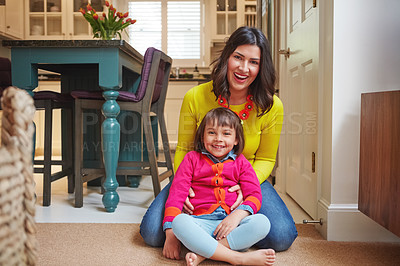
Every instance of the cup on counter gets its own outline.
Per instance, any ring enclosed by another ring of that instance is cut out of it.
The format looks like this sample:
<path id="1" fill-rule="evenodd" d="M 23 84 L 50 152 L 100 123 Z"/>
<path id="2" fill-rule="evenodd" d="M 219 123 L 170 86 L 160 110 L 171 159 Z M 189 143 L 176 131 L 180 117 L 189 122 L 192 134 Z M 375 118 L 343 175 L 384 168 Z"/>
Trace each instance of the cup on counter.
<path id="1" fill-rule="evenodd" d="M 53 6 L 51 7 L 50 8 L 50 12 L 59 12 L 60 10 L 61 9 L 57 6 Z"/>
<path id="2" fill-rule="evenodd" d="M 43 35 L 43 26 L 39 25 L 34 25 L 32 26 L 31 35 Z"/>

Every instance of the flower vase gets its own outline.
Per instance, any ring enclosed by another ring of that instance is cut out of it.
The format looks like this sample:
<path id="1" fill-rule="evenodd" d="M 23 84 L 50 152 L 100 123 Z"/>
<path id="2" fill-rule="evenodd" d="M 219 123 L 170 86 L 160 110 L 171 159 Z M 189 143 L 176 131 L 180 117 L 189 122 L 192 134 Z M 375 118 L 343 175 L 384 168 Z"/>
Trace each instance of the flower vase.
<path id="1" fill-rule="evenodd" d="M 118 37 L 116 32 L 112 31 L 108 31 L 106 30 L 104 35 L 101 36 L 101 39 L 104 40 L 117 40 L 117 36 Z"/>

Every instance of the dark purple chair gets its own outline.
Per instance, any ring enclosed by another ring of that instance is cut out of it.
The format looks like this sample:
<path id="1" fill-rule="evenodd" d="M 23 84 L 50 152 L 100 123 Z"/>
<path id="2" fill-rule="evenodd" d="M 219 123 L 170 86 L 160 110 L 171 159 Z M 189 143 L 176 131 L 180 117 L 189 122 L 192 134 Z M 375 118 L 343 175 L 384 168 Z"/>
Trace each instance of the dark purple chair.
<path id="1" fill-rule="evenodd" d="M 70 118 L 69 124 L 67 127 L 70 131 L 66 136 L 71 144 L 72 145 L 67 146 L 67 151 L 62 151 L 67 155 L 61 160 L 54 160 L 52 157 L 52 144 L 53 112 L 54 109 L 59 109 L 68 110 L 72 118 L 73 103 L 73 99 L 71 95 L 67 94 L 63 94 L 51 91 L 42 91 L 38 92 L 34 92 L 34 102 L 37 110 L 44 110 L 45 114 L 44 129 L 44 143 L 43 160 L 34 159 L 34 173 L 43 173 L 43 206 L 49 206 L 51 202 L 51 183 L 63 177 L 68 176 L 68 192 L 72 194 L 74 189 L 73 168 L 73 154 L 72 150 L 73 136 L 73 124 Z M 7 58 L 0 58 L 0 98 L 4 89 L 12 85 L 11 61 Z M 55 173 L 50 172 L 52 165 L 62 165 L 62 170 Z"/>
<path id="2" fill-rule="evenodd" d="M 173 167 L 164 114 L 164 109 L 172 61 L 172 59 L 161 51 L 151 47 L 147 49 L 144 59 L 139 87 L 135 93 L 124 91 L 119 91 L 119 96 L 117 100 L 121 110 L 139 113 L 141 117 L 141 127 L 145 137 L 148 155 L 148 161 L 118 162 L 117 175 L 151 175 L 155 197 L 161 190 L 160 182 L 167 178 L 173 179 Z M 83 148 L 82 113 L 82 109 L 95 109 L 100 110 L 105 102 L 101 91 L 74 91 L 70 93 L 75 99 L 74 109 L 75 113 L 75 161 L 74 165 L 75 171 L 75 207 L 82 207 L 83 203 L 83 183 L 88 182 L 99 177 L 105 177 L 105 172 L 104 168 L 98 169 L 93 169 L 83 168 L 83 159 L 82 146 Z M 155 152 L 155 147 L 150 118 L 152 116 L 157 116 L 162 139 L 165 161 L 161 162 L 157 159 Z M 159 173 L 158 167 L 167 167 L 166 171 L 160 174 Z"/>

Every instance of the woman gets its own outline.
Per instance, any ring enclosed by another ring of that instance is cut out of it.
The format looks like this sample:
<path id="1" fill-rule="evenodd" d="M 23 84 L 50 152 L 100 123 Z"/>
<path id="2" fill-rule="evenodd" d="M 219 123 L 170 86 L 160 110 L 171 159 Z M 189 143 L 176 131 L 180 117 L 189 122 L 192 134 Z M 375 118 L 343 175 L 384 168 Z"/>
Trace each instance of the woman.
<path id="1" fill-rule="evenodd" d="M 266 181 L 273 169 L 275 162 L 283 120 L 283 104 L 275 94 L 275 70 L 273 65 L 269 43 L 265 36 L 258 28 L 240 27 L 229 38 L 220 56 L 214 63 L 211 77 L 212 81 L 195 87 L 188 91 L 185 96 L 182 104 L 179 123 L 178 142 L 174 162 L 175 169 L 177 169 L 185 154 L 192 150 L 196 130 L 205 114 L 210 110 L 220 106 L 224 106 L 238 113 L 242 120 L 244 132 L 245 144 L 243 154 L 253 166 L 261 185 L 262 195 L 262 205 L 259 213 L 264 214 L 270 220 L 271 226 L 270 233 L 255 245 L 261 248 L 271 248 L 278 252 L 289 248 L 297 236 L 297 231 L 292 217 L 286 206 L 270 183 Z M 167 185 L 155 199 L 144 216 L 140 228 L 141 234 L 146 243 L 152 246 L 163 246 L 165 239 L 165 235 L 162 229 L 162 224 L 165 203 L 168 196 L 170 185 Z M 192 209 L 188 200 L 185 209 Z M 232 187 L 231 191 L 238 190 L 238 187 Z M 239 203 L 231 207 L 236 207 Z"/>

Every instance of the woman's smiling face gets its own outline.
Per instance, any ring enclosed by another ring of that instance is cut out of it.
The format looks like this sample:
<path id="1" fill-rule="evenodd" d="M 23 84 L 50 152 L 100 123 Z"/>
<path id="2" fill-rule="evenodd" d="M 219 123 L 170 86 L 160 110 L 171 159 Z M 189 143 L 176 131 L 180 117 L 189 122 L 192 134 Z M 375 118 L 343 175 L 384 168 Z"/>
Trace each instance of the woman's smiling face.
<path id="1" fill-rule="evenodd" d="M 230 92 L 246 90 L 247 91 L 250 85 L 256 78 L 259 72 L 261 57 L 260 59 L 261 53 L 260 48 L 256 45 L 245 44 L 237 47 L 235 51 L 230 55 L 228 62 L 227 79 L 228 77 L 229 88 Z"/>

